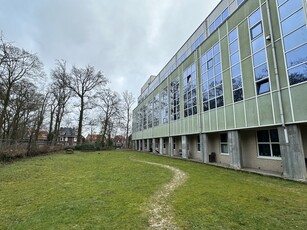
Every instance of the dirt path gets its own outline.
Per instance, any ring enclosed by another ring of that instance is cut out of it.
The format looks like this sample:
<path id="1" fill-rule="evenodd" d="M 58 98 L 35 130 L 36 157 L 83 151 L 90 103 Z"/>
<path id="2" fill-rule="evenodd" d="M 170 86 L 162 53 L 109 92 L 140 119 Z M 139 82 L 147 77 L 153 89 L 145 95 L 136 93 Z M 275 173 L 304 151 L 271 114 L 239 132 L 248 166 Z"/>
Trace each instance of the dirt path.
<path id="1" fill-rule="evenodd" d="M 180 186 L 185 182 L 187 178 L 187 174 L 181 170 L 171 166 L 157 163 L 142 161 L 138 161 L 140 162 L 161 167 L 168 169 L 174 172 L 172 179 L 160 189 L 156 192 L 152 196 L 147 204 L 147 211 L 149 214 L 149 222 L 150 226 L 149 229 L 179 229 L 176 224 L 174 219 L 174 215 L 172 207 L 169 203 L 168 200 L 170 196 L 174 191 L 174 190 Z"/>

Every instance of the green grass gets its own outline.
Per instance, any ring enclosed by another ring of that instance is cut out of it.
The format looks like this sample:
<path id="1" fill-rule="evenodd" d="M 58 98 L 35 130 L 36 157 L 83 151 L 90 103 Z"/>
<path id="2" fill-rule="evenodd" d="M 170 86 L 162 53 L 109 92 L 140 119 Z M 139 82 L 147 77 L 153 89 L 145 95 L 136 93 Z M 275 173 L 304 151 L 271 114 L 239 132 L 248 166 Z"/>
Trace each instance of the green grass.
<path id="1" fill-rule="evenodd" d="M 188 181 L 174 193 L 170 200 L 174 208 L 177 224 L 183 229 L 305 229 L 307 225 L 307 185 L 299 183 L 218 168 L 201 164 L 173 159 L 135 152 L 115 152 L 61 154 L 57 154 L 27 159 L 0 167 L 0 229 L 147 229 L 148 223 L 144 205 L 151 195 L 170 179 L 173 173 L 166 169 L 133 161 L 132 158 L 166 164 L 179 168 L 188 174 Z"/>

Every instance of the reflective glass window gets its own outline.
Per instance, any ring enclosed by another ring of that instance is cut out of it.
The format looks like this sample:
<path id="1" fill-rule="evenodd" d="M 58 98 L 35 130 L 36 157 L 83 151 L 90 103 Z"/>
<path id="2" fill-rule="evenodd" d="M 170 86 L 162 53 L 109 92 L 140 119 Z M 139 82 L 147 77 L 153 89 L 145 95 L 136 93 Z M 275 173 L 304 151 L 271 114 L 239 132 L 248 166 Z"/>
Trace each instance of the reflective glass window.
<path id="1" fill-rule="evenodd" d="M 238 64 L 234 66 L 231 68 L 231 71 L 232 77 L 235 77 L 241 74 L 241 71 L 240 64 Z"/>
<path id="2" fill-rule="evenodd" d="M 241 87 L 240 89 L 236 90 L 233 91 L 233 94 L 234 102 L 237 102 L 243 100 L 243 91 Z"/>
<path id="3" fill-rule="evenodd" d="M 303 64 L 299 66 L 291 69 L 288 72 L 290 85 L 296 84 L 307 81 L 307 69 L 306 64 Z"/>
<path id="4" fill-rule="evenodd" d="M 265 45 L 264 44 L 264 38 L 261 36 L 256 39 L 252 41 L 252 52 L 255 53 L 261 49 L 263 49 Z"/>
<path id="5" fill-rule="evenodd" d="M 242 79 L 240 74 L 239 76 L 232 79 L 233 88 L 234 90 L 238 89 L 242 87 Z"/>
<path id="6" fill-rule="evenodd" d="M 253 39 L 257 37 L 258 36 L 263 33 L 262 26 L 262 25 L 263 24 L 259 23 L 251 29 L 251 39 Z"/>
<path id="7" fill-rule="evenodd" d="M 254 66 L 257 66 L 266 62 L 266 53 L 264 49 L 260 51 L 253 55 Z"/>
<path id="8" fill-rule="evenodd" d="M 279 8 L 279 9 L 281 20 L 285 19 L 287 17 L 292 14 L 296 11 L 302 7 L 302 1 L 300 0 L 292 0 L 288 1 Z"/>
<path id="9" fill-rule="evenodd" d="M 229 15 L 228 8 L 227 8 L 223 11 L 222 16 L 222 17 L 223 22 L 228 16 Z"/>
<path id="10" fill-rule="evenodd" d="M 268 79 L 266 79 L 262 81 L 256 83 L 257 87 L 257 94 L 259 95 L 270 91 L 270 85 L 268 81 Z"/>
<path id="11" fill-rule="evenodd" d="M 229 47 L 230 54 L 232 54 L 238 50 L 238 43 L 236 42 L 234 42 L 230 44 Z"/>
<path id="12" fill-rule="evenodd" d="M 281 23 L 283 34 L 284 35 L 286 35 L 291 32 L 295 29 L 300 27 L 304 25 L 305 23 L 305 16 L 302 8 L 301 10 L 292 15 Z"/>
<path id="13" fill-rule="evenodd" d="M 263 79 L 261 78 L 266 78 L 268 75 L 268 70 L 266 62 L 265 64 L 264 64 L 260 66 L 255 68 L 255 79 L 258 80 Z"/>
<path id="14" fill-rule="evenodd" d="M 234 29 L 234 30 L 230 32 L 228 36 L 229 42 L 230 43 L 231 43 L 238 38 L 237 31 L 237 29 Z"/>
<path id="15" fill-rule="evenodd" d="M 252 27 L 258 23 L 260 20 L 261 22 L 261 13 L 259 8 L 258 10 L 256 10 L 251 16 L 250 14 L 249 21 L 250 27 Z"/>
<path id="16" fill-rule="evenodd" d="M 231 65 L 237 64 L 240 60 L 240 56 L 238 50 L 237 52 L 232 55 L 231 55 L 230 59 L 231 63 Z"/>
<path id="17" fill-rule="evenodd" d="M 299 46 L 299 45 L 307 42 L 307 27 L 305 26 L 302 27 L 294 32 L 284 37 L 284 44 L 286 51 L 287 51 L 296 47 Z"/>
<path id="18" fill-rule="evenodd" d="M 299 64 L 307 61 L 307 44 L 304 45 L 295 49 L 291 51 L 286 54 L 287 64 L 288 68 Z"/>

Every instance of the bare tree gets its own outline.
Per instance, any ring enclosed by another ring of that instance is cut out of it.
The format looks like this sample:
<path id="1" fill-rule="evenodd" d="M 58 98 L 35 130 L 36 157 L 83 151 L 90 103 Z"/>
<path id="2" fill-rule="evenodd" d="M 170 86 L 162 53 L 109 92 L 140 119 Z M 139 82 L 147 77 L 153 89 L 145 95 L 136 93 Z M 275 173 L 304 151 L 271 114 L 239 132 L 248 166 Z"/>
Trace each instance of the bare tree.
<path id="1" fill-rule="evenodd" d="M 67 104 L 71 96 L 71 90 L 68 85 L 69 79 L 69 74 L 67 71 L 66 61 L 62 60 L 57 60 L 55 68 L 51 72 L 52 79 L 53 81 L 51 87 L 51 94 L 54 100 L 50 105 L 50 116 L 49 135 L 49 139 L 56 143 L 58 138 L 62 120 L 64 115 Z M 53 126 L 53 122 L 55 118 L 54 129 Z"/>
<path id="2" fill-rule="evenodd" d="M 42 64 L 39 60 L 37 56 L 17 47 L 16 47 L 11 44 L 4 41 L 1 36 L 0 43 L 0 83 L 2 92 L 1 97 L 2 108 L 0 112 L 0 137 L 3 136 L 4 122 L 8 113 L 8 109 L 12 94 L 13 87 L 20 81 L 23 79 L 30 79 L 32 80 L 38 77 L 43 75 Z"/>
<path id="3" fill-rule="evenodd" d="M 126 144 L 126 148 L 129 148 L 130 146 L 129 136 L 131 128 L 132 112 L 132 106 L 134 105 L 135 101 L 135 99 L 132 93 L 127 91 L 125 91 L 122 93 L 123 103 L 124 116 L 125 124 L 125 132 Z"/>
<path id="4" fill-rule="evenodd" d="M 82 139 L 82 131 L 83 119 L 85 110 L 91 108 L 91 100 L 95 94 L 95 90 L 99 87 L 103 87 L 108 83 L 107 79 L 103 75 L 101 71 L 95 72 L 94 66 L 87 66 L 84 68 L 78 68 L 73 66 L 71 73 L 69 77 L 68 86 L 72 91 L 76 97 L 78 97 L 80 101 L 79 106 L 79 114 L 78 131 L 77 142 L 80 143 Z"/>
<path id="5" fill-rule="evenodd" d="M 98 99 L 97 107 L 101 110 L 101 116 L 100 118 L 101 122 L 101 126 L 102 140 L 101 140 L 103 147 L 106 143 L 106 138 L 110 139 L 111 133 L 114 127 L 114 124 L 117 118 L 120 117 L 120 111 L 121 113 L 120 104 L 121 102 L 120 95 L 110 89 L 107 89 L 103 91 L 99 93 L 98 93 L 96 98 Z"/>

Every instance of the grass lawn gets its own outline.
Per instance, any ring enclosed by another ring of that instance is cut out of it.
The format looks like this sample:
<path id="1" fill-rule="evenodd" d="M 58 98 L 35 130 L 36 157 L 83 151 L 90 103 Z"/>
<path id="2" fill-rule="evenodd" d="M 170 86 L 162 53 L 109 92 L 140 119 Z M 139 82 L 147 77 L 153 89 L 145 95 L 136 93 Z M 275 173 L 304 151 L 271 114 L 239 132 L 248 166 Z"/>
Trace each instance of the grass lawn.
<path id="1" fill-rule="evenodd" d="M 146 216 L 144 204 L 149 200 L 150 196 L 164 184 L 170 180 L 173 174 L 167 169 L 134 161 L 130 158 L 170 165 L 180 169 L 188 174 L 188 181 L 174 193 L 170 202 L 173 206 L 177 224 L 183 229 L 306 229 L 307 223 L 307 185 L 283 180 L 228 170 L 191 162 L 178 160 L 130 151 L 125 152 L 113 151 L 113 152 L 61 154 L 48 155 L 19 161 L 12 164 L 0 166 L 0 229 L 146 229 L 148 225 L 148 216 Z"/>

